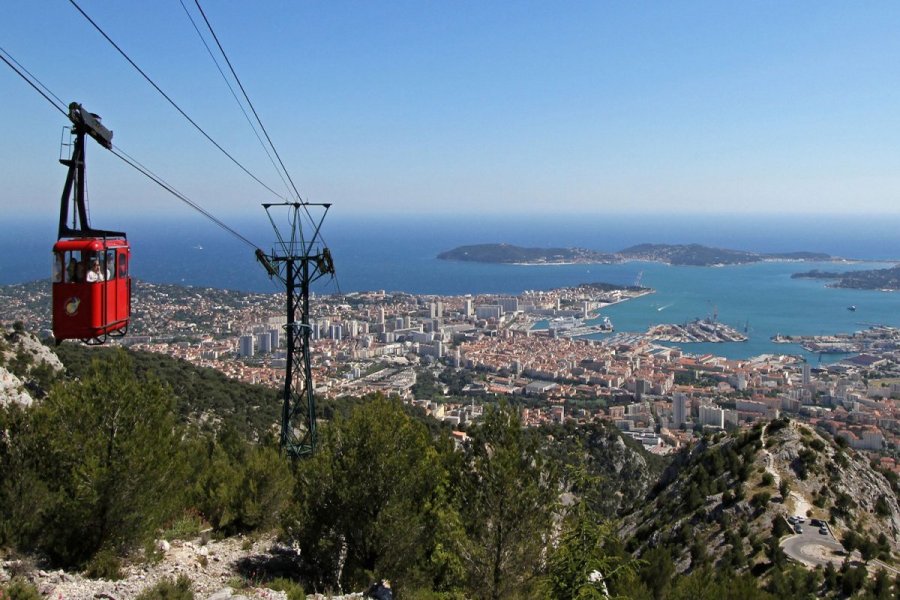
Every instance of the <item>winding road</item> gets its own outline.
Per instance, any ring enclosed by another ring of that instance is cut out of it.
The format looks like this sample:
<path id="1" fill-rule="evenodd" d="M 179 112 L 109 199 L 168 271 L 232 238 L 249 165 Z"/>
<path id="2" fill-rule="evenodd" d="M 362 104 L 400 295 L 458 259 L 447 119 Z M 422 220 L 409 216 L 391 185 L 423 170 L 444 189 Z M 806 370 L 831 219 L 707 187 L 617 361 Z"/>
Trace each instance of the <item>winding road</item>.
<path id="1" fill-rule="evenodd" d="M 780 545 L 788 557 L 808 566 L 824 566 L 830 561 L 838 567 L 843 560 L 845 555 L 845 549 L 834 537 L 829 526 L 827 535 L 819 532 L 819 527 L 807 523 L 802 524 L 803 533 L 786 536 L 781 540 Z M 775 467 L 773 458 L 765 445 L 765 428 L 761 435 L 766 471 L 772 475 L 775 487 L 780 486 L 781 475 Z M 789 496 L 794 500 L 794 514 L 805 517 L 811 506 L 808 500 L 797 491 L 790 491 Z"/>

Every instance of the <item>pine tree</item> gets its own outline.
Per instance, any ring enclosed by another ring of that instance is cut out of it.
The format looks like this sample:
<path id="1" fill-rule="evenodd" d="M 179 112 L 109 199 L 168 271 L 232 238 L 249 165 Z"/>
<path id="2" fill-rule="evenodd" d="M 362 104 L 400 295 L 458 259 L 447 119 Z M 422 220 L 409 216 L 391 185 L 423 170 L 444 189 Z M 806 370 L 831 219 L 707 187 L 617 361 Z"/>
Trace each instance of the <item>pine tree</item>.
<path id="1" fill-rule="evenodd" d="M 483 424 L 473 429 L 466 455 L 466 472 L 461 487 L 463 501 L 460 508 L 467 535 L 464 557 L 470 580 L 470 592 L 473 597 L 497 600 L 504 598 L 524 598 L 535 592 L 542 567 L 542 553 L 547 544 L 557 499 L 556 478 L 544 461 L 535 438 L 522 428 L 516 411 L 507 405 L 486 411 Z"/>
<path id="2" fill-rule="evenodd" d="M 290 535 L 299 545 L 312 583 L 318 588 L 367 586 L 374 577 L 387 577 L 402 587 L 431 586 L 427 581 L 427 570 L 434 551 L 436 531 L 441 522 L 436 513 L 446 509 L 441 497 L 446 474 L 439 455 L 424 425 L 407 416 L 399 402 L 378 398 L 356 407 L 347 418 L 340 416 L 321 430 L 319 448 L 314 456 L 298 465 L 296 494 L 298 507 L 286 517 L 284 524 Z"/>
<path id="3" fill-rule="evenodd" d="M 11 449 L 18 467 L 14 483 L 32 504 L 19 503 L 12 518 L 19 523 L 15 535 L 24 547 L 41 550 L 54 562 L 63 566 L 81 566 L 100 551 L 121 555 L 148 538 L 179 506 L 183 472 L 181 456 L 181 431 L 176 422 L 172 393 L 152 377 L 140 381 L 135 377 L 128 356 L 120 350 L 104 362 L 95 361 L 89 375 L 81 381 L 55 387 L 43 403 L 31 410 Z"/>

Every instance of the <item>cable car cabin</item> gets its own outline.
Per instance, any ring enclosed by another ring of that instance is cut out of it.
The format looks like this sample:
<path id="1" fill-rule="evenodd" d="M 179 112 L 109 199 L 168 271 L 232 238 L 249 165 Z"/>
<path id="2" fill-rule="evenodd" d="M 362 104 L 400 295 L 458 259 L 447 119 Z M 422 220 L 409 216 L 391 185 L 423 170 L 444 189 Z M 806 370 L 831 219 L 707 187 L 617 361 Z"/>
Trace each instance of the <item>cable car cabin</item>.
<path id="1" fill-rule="evenodd" d="M 66 339 L 77 339 L 90 344 L 101 344 L 109 337 L 120 337 L 126 333 L 130 315 L 131 291 L 131 281 L 129 274 L 130 247 L 126 239 L 86 238 L 61 239 L 53 247 L 52 293 L 53 311 L 53 333 L 57 343 Z"/>

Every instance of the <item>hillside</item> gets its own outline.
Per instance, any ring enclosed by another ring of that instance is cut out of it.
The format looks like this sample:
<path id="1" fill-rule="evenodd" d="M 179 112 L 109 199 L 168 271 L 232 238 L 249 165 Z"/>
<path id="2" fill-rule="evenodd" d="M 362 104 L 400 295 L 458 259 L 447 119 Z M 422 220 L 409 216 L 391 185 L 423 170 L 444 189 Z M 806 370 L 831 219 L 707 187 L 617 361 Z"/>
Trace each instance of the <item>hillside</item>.
<path id="1" fill-rule="evenodd" d="M 691 266 L 709 266 L 752 263 L 768 260 L 803 261 L 828 261 L 833 259 L 828 254 L 811 252 L 761 253 L 709 247 L 698 244 L 678 245 L 645 243 L 626 248 L 616 253 L 605 253 L 579 248 L 528 248 L 505 244 L 483 244 L 462 246 L 438 254 L 437 259 L 471 262 L 537 264 L 590 263 L 613 263 L 634 260 L 662 262 L 667 264 Z"/>
<path id="2" fill-rule="evenodd" d="M 705 563 L 764 576 L 775 565 L 783 565 L 785 542 L 794 535 L 786 518 L 795 514 L 828 522 L 828 534 L 815 532 L 796 559 L 813 564 L 810 554 L 839 565 L 846 555 L 818 543 L 828 541 L 839 542 L 855 535 L 856 545 L 891 564 L 900 553 L 900 512 L 897 502 L 898 485 L 872 469 L 865 458 L 812 431 L 808 426 L 777 419 L 770 424 L 732 435 L 716 434 L 681 455 L 664 475 L 646 504 L 626 518 L 621 534 L 630 539 L 629 548 L 642 555 L 654 548 L 666 548 L 671 554 L 677 572 L 692 570 Z"/>
<path id="3" fill-rule="evenodd" d="M 614 262 L 615 258 L 607 254 L 579 248 L 529 248 L 506 244 L 477 244 L 458 247 L 438 254 L 437 259 L 471 262 L 496 263 L 527 263 L 531 264 L 550 263 L 595 262 Z"/>
<path id="4" fill-rule="evenodd" d="M 35 400 L 43 397 L 49 389 L 50 385 L 62 375 L 63 364 L 54 352 L 39 342 L 36 337 L 17 327 L 9 330 L 3 330 L 0 334 L 0 406 L 11 403 L 29 407 Z"/>
<path id="5" fill-rule="evenodd" d="M 842 272 L 833 272 L 814 270 L 793 274 L 791 278 L 804 278 L 834 280 L 829 286 L 834 287 L 856 289 L 883 290 L 900 290 L 900 265 L 891 268 Z"/>
<path id="6" fill-rule="evenodd" d="M 564 425 L 543 427 L 541 432 L 547 439 L 549 453 L 562 464 L 584 464 L 590 474 L 598 477 L 597 487 L 594 491 L 599 503 L 594 508 L 606 518 L 615 518 L 633 511 L 649 493 L 668 463 L 667 459 L 648 453 L 635 441 L 622 435 L 611 423 L 599 422 L 576 427 L 572 422 Z"/>
<path id="7" fill-rule="evenodd" d="M 497 598 L 549 598 L 542 585 L 561 576 L 573 556 L 582 565 L 603 564 L 617 574 L 606 581 L 613 593 L 642 598 L 683 598 L 702 580 L 711 599 L 734 587 L 733 598 L 791 597 L 791 592 L 841 598 L 865 586 L 865 574 L 900 556 L 900 514 L 898 477 L 876 471 L 865 457 L 801 424 L 782 419 L 738 432 L 709 434 L 671 459 L 652 456 L 607 422 L 522 428 L 514 407 L 504 404 L 485 408 L 484 421 L 469 425 L 462 441 L 402 404 L 379 397 L 351 398 L 323 405 L 319 452 L 290 466 L 266 436 L 278 414 L 271 390 L 242 385 L 168 357 L 65 344 L 59 350 L 66 367 L 43 382 L 20 369 L 36 396 L 28 409 L 0 409 L 0 548 L 6 555 L 31 556 L 42 566 L 0 556 L 0 591 L 12 574 L 23 573 L 47 593 L 85 599 L 105 593 L 124 600 L 164 578 L 187 573 L 198 598 L 230 597 L 227 586 L 250 598 L 285 598 L 278 585 L 301 585 L 308 590 L 363 589 L 376 573 L 397 581 L 398 590 L 419 590 L 424 598 L 480 597 L 487 572 L 497 573 Z M 54 355 L 25 333 L 6 332 L 3 359 L 21 365 L 23 353 Z M 115 542 L 116 555 L 104 554 L 102 540 L 91 540 L 102 522 L 130 536 Z M 829 523 L 825 534 L 812 527 L 796 536 L 786 518 L 798 514 Z M 81 495 L 83 473 L 93 473 L 89 494 Z M 123 521 L 105 522 L 109 502 Z M 50 392 L 50 402 L 41 401 L 51 381 L 65 381 Z M 104 454 L 113 441 L 123 456 Z M 496 546 L 497 527 L 510 536 Z M 817 571 L 794 565 L 829 564 Z M 120 582 L 107 581 L 113 573 L 126 577 Z"/>
<path id="8" fill-rule="evenodd" d="M 225 424 L 254 439 L 258 439 L 267 432 L 271 432 L 274 424 L 278 422 L 282 403 L 280 391 L 269 387 L 248 384 L 230 379 L 220 372 L 210 368 L 196 366 L 186 361 L 155 353 L 136 351 L 128 351 L 134 366 L 135 374 L 140 377 L 151 375 L 157 378 L 170 388 L 175 396 L 180 417 L 186 422 L 219 426 Z M 64 343 L 55 349 L 64 364 L 69 377 L 80 378 L 87 373 L 93 360 L 105 361 L 118 350 L 113 347 L 90 347 L 75 343 Z"/>
<path id="9" fill-rule="evenodd" d="M 827 261 L 833 258 L 825 253 L 802 252 L 780 253 L 769 254 L 710 247 L 697 244 L 678 245 L 662 244 L 644 244 L 636 245 L 622 250 L 618 254 L 626 259 L 657 261 L 674 265 L 697 266 L 705 266 L 753 263 L 765 260 L 814 261 Z"/>

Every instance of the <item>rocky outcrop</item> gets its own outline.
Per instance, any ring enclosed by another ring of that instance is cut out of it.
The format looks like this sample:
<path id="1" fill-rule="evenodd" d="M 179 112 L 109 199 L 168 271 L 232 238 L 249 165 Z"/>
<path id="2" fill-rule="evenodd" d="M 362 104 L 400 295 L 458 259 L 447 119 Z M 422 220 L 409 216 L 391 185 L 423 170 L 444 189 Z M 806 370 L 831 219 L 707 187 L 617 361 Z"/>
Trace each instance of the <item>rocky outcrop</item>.
<path id="1" fill-rule="evenodd" d="M 63 371 L 64 367 L 57 355 L 49 348 L 45 346 L 32 334 L 13 329 L 4 331 L 0 340 L 0 406 L 12 403 L 28 406 L 32 404 L 36 396 L 39 397 L 46 393 L 47 379 Z"/>
<path id="2" fill-rule="evenodd" d="M 42 570 L 32 567 L 22 561 L 0 561 L 0 582 L 8 581 L 15 574 L 33 583 L 44 597 L 71 600 L 92 600 L 99 598 L 118 600 L 130 600 L 138 596 L 141 592 L 165 579 L 175 579 L 184 574 L 191 582 L 193 591 L 197 600 L 287 600 L 286 593 L 265 588 L 263 584 L 255 585 L 242 576 L 238 566 L 246 558 L 264 559 L 275 546 L 274 538 L 268 537 L 252 542 L 248 539 L 238 537 L 204 543 L 201 539 L 190 541 L 174 541 L 156 546 L 162 558 L 157 562 L 150 561 L 123 568 L 123 579 L 116 581 L 90 579 L 78 574 Z"/>
<path id="3" fill-rule="evenodd" d="M 0 406 L 11 404 L 18 404 L 22 406 L 29 406 L 33 403 L 33 399 L 27 391 L 24 382 L 4 367 L 0 366 Z"/>
<path id="4" fill-rule="evenodd" d="M 870 541 L 883 540 L 895 557 L 900 550 L 900 505 L 888 479 L 873 468 L 865 455 L 841 446 L 828 436 L 808 425 L 784 419 L 729 435 L 719 434 L 709 437 L 677 456 L 649 498 L 624 520 L 620 533 L 624 539 L 634 536 L 634 546 L 640 552 L 665 542 L 684 549 L 676 561 L 680 569 L 687 567 L 689 545 L 699 543 L 716 561 L 737 546 L 747 556 L 758 554 L 761 548 L 748 542 L 752 538 L 760 541 L 770 538 L 775 520 L 797 515 L 826 522 L 837 541 L 850 531 Z"/>

